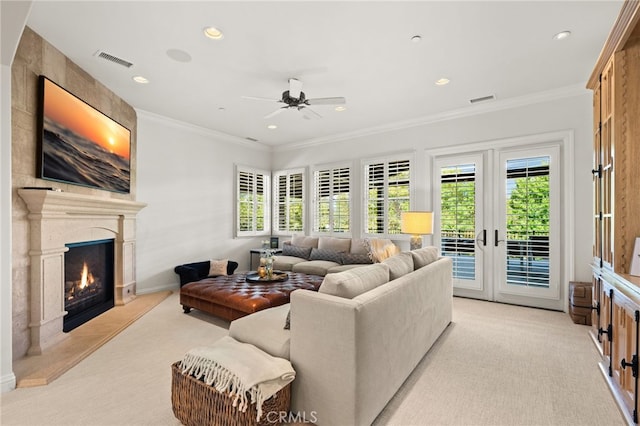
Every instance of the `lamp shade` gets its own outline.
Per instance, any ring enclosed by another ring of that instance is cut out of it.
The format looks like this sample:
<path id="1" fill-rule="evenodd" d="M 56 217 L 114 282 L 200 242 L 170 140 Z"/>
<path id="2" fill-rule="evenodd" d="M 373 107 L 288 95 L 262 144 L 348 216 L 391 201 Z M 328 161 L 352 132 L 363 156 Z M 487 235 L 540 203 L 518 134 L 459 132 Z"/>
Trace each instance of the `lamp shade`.
<path id="1" fill-rule="evenodd" d="M 406 234 L 421 235 L 432 234 L 433 230 L 433 212 L 408 211 L 408 212 L 401 212 L 401 232 Z"/>

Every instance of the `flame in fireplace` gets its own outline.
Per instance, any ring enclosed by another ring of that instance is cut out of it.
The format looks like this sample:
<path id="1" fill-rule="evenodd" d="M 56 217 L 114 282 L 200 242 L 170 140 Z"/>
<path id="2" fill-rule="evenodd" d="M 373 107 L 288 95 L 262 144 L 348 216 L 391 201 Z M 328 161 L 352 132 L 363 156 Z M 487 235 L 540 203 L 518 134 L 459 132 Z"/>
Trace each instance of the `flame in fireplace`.
<path id="1" fill-rule="evenodd" d="M 79 288 L 83 289 L 90 285 L 94 283 L 94 279 L 93 275 L 89 271 L 86 262 L 83 263 L 83 268 L 81 276 L 81 282 Z"/>

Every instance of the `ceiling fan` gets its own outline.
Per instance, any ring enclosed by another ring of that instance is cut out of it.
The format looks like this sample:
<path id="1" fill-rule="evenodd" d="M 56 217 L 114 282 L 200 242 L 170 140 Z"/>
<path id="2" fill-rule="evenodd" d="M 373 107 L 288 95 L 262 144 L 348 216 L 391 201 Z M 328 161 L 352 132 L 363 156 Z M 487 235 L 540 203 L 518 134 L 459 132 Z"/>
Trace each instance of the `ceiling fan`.
<path id="1" fill-rule="evenodd" d="M 288 81 L 289 85 L 289 89 L 283 92 L 281 99 L 275 100 L 267 98 L 243 96 L 244 99 L 256 100 L 281 103 L 285 105 L 266 115 L 263 119 L 269 119 L 283 112 L 288 109 L 295 109 L 301 112 L 305 119 L 321 118 L 322 116 L 308 107 L 311 105 L 335 105 L 346 104 L 345 97 L 332 97 L 307 99 L 305 94 L 302 90 L 302 81 L 291 77 Z"/>

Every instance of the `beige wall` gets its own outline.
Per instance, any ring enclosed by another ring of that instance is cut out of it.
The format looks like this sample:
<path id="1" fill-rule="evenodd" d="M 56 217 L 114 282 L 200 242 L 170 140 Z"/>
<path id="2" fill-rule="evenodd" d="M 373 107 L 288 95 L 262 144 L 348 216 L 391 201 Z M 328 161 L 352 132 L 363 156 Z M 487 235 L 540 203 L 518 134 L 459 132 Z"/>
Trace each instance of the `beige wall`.
<path id="1" fill-rule="evenodd" d="M 13 338 L 13 360 L 24 356 L 29 348 L 30 338 L 29 321 L 30 289 L 29 226 L 26 206 L 15 190 L 27 186 L 55 186 L 66 192 L 86 194 L 102 197 L 135 200 L 136 176 L 136 147 L 137 119 L 135 110 L 72 62 L 59 51 L 27 27 L 22 36 L 12 67 L 12 181 L 13 203 L 12 234 Z M 44 75 L 78 97 L 131 130 L 132 143 L 131 150 L 131 194 L 119 194 L 72 185 L 36 179 L 38 91 L 38 75 Z"/>

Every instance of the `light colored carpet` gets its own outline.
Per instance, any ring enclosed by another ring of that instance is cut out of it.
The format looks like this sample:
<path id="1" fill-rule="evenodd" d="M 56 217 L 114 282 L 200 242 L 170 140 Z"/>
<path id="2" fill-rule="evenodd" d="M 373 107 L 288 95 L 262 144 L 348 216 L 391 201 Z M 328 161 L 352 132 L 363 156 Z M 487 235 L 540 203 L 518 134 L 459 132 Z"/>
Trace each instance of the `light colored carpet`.
<path id="1" fill-rule="evenodd" d="M 454 302 L 454 321 L 377 419 L 375 425 L 618 425 L 624 423 L 597 367 L 597 353 L 587 334 L 588 327 L 573 325 L 566 314 L 456 298 Z M 170 398 L 171 376 L 170 366 L 192 347 L 210 343 L 227 334 L 228 323 L 195 311 L 188 315 L 182 314 L 177 293 L 173 294 L 144 316 L 51 384 L 43 387 L 18 389 L 1 395 L 0 424 L 9 425 L 179 425 L 172 412 Z"/>
<path id="2" fill-rule="evenodd" d="M 38 356 L 29 356 L 14 362 L 14 373 L 17 379 L 17 387 L 26 387 L 47 385 L 70 369 L 129 326 L 171 294 L 171 290 L 138 296 L 125 305 L 116 306 L 81 326 L 69 332 L 64 340 Z"/>

